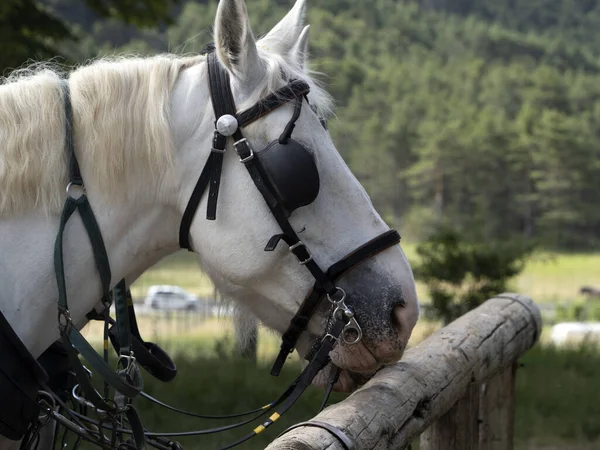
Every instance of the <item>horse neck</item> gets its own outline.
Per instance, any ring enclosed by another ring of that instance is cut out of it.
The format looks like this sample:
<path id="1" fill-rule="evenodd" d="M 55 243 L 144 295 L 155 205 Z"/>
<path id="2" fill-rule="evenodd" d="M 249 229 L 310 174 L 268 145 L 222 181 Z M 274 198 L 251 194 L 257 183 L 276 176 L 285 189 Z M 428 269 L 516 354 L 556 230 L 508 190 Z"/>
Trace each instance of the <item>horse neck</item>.
<path id="1" fill-rule="evenodd" d="M 0 293 L 0 308 L 19 336 L 36 358 L 58 337 L 57 318 L 57 307 L 58 293 L 55 276 L 53 258 L 54 244 L 59 222 L 59 216 L 48 217 L 40 212 L 32 211 L 18 218 L 0 220 Z M 178 221 L 176 212 L 167 206 L 129 203 L 124 202 L 96 207 L 92 198 L 91 203 L 99 225 L 109 258 L 112 273 L 111 286 L 123 278 L 131 281 L 161 258 L 177 250 L 176 240 Z M 63 242 L 68 299 L 71 315 L 78 326 L 86 324 L 85 314 L 97 305 L 101 297 L 101 285 L 92 255 L 89 239 L 80 218 L 76 212 L 66 225 Z"/>

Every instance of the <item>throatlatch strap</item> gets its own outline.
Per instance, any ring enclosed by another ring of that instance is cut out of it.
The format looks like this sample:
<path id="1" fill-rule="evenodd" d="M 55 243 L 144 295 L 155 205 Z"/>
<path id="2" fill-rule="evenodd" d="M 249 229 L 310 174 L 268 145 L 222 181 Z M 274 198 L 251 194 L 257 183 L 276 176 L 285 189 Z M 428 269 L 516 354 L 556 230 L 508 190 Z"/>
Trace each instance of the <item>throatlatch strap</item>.
<path id="1" fill-rule="evenodd" d="M 189 231 L 203 194 L 211 179 L 212 169 L 216 153 L 212 152 L 211 153 L 201 173 L 184 212 L 180 226 L 179 235 L 179 244 L 181 248 L 188 249 L 189 251 L 193 251 L 189 239 Z"/>

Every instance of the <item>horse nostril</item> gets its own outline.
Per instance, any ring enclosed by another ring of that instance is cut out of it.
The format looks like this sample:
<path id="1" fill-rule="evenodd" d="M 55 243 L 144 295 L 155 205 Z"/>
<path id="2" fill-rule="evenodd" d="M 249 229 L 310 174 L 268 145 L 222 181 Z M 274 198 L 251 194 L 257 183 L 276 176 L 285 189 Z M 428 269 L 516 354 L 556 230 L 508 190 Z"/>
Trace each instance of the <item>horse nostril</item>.
<path id="1" fill-rule="evenodd" d="M 401 303 L 397 303 L 392 309 L 391 316 L 391 321 L 394 328 L 399 332 L 402 326 L 402 316 L 404 313 L 405 307 L 404 309 L 404 304 L 402 301 Z"/>

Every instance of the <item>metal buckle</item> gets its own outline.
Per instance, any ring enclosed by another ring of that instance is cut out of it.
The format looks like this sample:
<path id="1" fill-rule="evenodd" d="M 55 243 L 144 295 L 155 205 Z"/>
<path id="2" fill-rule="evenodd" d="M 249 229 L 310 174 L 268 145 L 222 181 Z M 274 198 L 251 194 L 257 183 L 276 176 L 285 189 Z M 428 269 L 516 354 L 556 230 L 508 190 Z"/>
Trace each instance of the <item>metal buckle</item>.
<path id="1" fill-rule="evenodd" d="M 127 373 L 136 362 L 136 359 L 133 354 L 133 352 L 132 352 L 128 355 L 123 354 L 119 355 L 117 362 L 117 367 L 122 361 L 126 361 L 126 362 L 123 366 L 123 371 L 124 369 Z"/>
<path id="2" fill-rule="evenodd" d="M 105 418 L 109 416 L 109 412 L 102 409 L 97 408 L 93 403 L 85 398 L 84 395 L 79 393 L 80 385 L 76 384 L 72 389 L 71 394 L 74 401 L 81 405 L 89 408 L 99 415 L 100 417 Z M 102 399 L 110 405 L 114 403 L 111 399 Z M 115 404 L 114 407 L 117 408 Z"/>
<path id="3" fill-rule="evenodd" d="M 339 341 L 338 340 L 338 337 L 336 337 L 329 333 L 326 333 L 322 340 L 323 341 L 328 338 L 330 338 L 335 342 Z"/>
<path id="4" fill-rule="evenodd" d="M 305 265 L 313 259 L 312 255 L 310 251 L 306 245 L 301 241 L 299 241 L 296 243 L 289 247 L 289 251 L 296 257 L 299 262 L 300 265 Z M 294 250 L 298 248 L 303 246 L 308 255 L 308 258 L 304 260 L 301 260 L 294 252 Z"/>
<path id="5" fill-rule="evenodd" d="M 219 148 L 212 147 L 211 151 L 215 153 L 219 153 L 224 154 L 226 152 L 226 148 L 222 149 L 217 149 Z"/>
<path id="6" fill-rule="evenodd" d="M 252 148 L 248 142 L 246 138 L 242 138 L 233 144 L 235 148 L 239 155 L 238 146 L 239 144 L 244 143 L 245 143 L 250 151 L 250 153 L 247 157 L 243 158 L 240 157 L 240 161 L 241 163 L 245 163 L 253 159 L 254 157 L 254 153 Z"/>

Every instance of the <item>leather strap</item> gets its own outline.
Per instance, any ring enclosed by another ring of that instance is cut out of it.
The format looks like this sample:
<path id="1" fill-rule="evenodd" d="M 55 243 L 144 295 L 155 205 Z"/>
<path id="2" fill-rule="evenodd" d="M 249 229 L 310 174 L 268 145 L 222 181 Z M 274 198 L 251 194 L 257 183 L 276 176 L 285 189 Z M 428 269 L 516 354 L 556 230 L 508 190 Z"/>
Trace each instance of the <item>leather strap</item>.
<path id="1" fill-rule="evenodd" d="M 237 117 L 240 127 L 244 127 L 261 118 L 285 104 L 289 102 L 303 97 L 309 93 L 310 89 L 309 85 L 305 82 L 300 80 L 293 80 L 287 85 L 270 94 L 253 106 L 237 114 Z"/>
<path id="2" fill-rule="evenodd" d="M 189 239 L 189 231 L 202 197 L 211 179 L 212 169 L 216 153 L 212 152 L 211 153 L 201 173 L 184 212 L 180 226 L 179 233 L 179 244 L 181 248 L 188 249 L 189 251 L 193 251 Z"/>
<path id="3" fill-rule="evenodd" d="M 82 186 L 83 182 L 78 161 L 76 157 L 74 147 L 73 130 L 72 107 L 70 92 L 67 80 L 61 80 L 61 87 L 63 92 L 63 96 L 65 115 L 65 140 L 69 161 L 69 179 L 70 183 L 80 186 Z"/>
<path id="4" fill-rule="evenodd" d="M 128 309 L 128 317 L 131 343 L 131 347 L 138 363 L 153 376 L 163 382 L 168 382 L 174 379 L 177 373 L 177 369 L 175 364 L 169 356 L 161 347 L 156 344 L 151 342 L 147 342 L 142 338 L 138 327 L 130 291 L 126 290 L 125 296 Z M 118 354 L 121 354 L 121 350 L 118 329 L 118 324 L 114 323 L 109 329 L 109 336 L 112 344 Z"/>
<path id="5" fill-rule="evenodd" d="M 217 59 L 216 53 L 212 52 L 207 56 L 207 66 L 209 74 L 209 78 L 211 101 L 215 115 L 215 126 L 218 119 L 225 114 L 235 115 L 235 104 L 230 90 L 225 90 L 221 89 L 222 84 L 229 86 L 229 76 L 228 72 L 219 70 L 219 63 Z M 215 130 L 212 151 L 214 153 L 209 191 L 207 210 L 207 220 L 216 220 L 216 211 L 222 168 L 224 154 L 227 142 L 227 137 Z"/>

